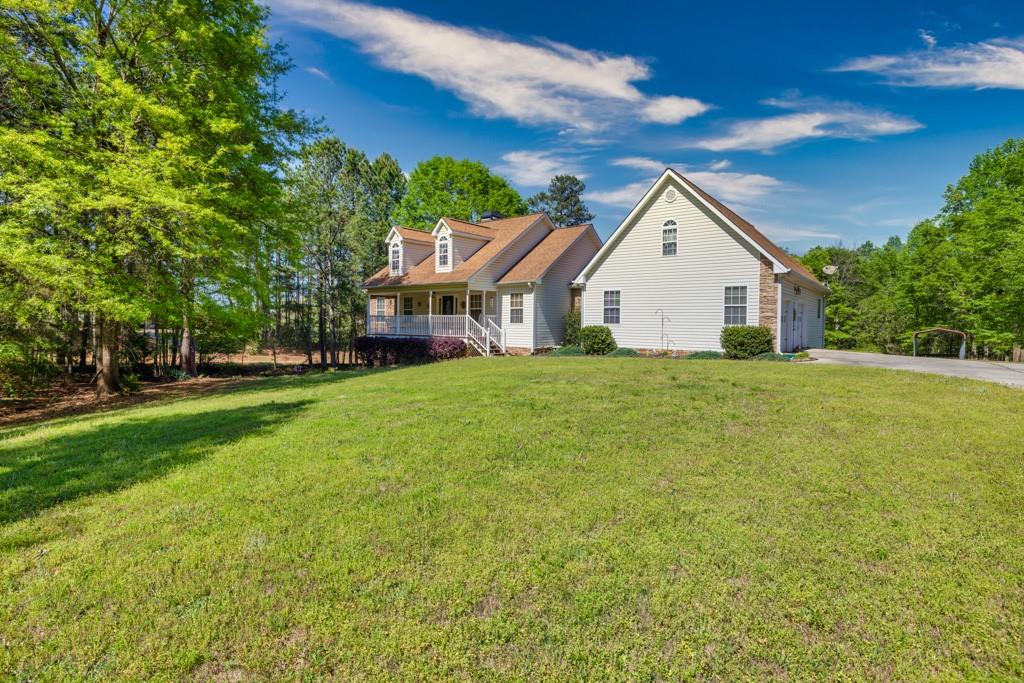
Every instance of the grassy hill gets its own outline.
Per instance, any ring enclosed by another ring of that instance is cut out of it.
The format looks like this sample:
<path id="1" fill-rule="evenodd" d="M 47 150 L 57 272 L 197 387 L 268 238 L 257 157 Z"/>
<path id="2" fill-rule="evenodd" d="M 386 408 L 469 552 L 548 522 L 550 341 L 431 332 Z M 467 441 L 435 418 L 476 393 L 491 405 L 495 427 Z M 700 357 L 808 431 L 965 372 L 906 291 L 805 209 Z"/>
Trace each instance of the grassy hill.
<path id="1" fill-rule="evenodd" d="M 234 392 L 0 431 L 0 670 L 15 678 L 50 679 L 96 677 L 236 680 L 312 676 L 366 679 L 396 678 L 677 680 L 682 679 L 1024 677 L 1024 391 L 942 377 L 823 365 L 634 359 L 502 358 L 468 360 L 407 369 L 261 381 Z"/>

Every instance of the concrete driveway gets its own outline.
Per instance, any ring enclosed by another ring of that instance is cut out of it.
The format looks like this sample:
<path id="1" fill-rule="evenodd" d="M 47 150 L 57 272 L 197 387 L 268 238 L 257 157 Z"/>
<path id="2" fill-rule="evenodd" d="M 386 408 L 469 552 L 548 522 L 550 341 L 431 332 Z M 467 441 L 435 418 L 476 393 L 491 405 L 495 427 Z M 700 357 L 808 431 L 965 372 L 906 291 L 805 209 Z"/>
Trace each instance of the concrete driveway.
<path id="1" fill-rule="evenodd" d="M 820 349 L 810 351 L 810 355 L 820 362 L 904 370 L 983 380 L 1024 388 L 1024 364 L 952 359 L 901 356 L 859 352 Z"/>

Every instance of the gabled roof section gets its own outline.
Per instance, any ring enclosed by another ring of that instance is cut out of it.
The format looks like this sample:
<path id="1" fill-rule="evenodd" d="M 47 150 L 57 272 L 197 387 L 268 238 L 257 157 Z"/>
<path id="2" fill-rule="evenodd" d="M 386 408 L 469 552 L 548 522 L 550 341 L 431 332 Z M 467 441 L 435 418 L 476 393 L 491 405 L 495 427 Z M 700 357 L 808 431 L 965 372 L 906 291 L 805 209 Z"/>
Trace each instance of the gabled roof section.
<path id="1" fill-rule="evenodd" d="M 600 239 L 591 224 L 585 224 L 555 229 L 550 233 L 510 270 L 497 281 L 502 284 L 522 282 L 538 282 L 558 260 L 565 253 L 580 239 L 592 238 L 597 246 L 600 247 Z"/>
<path id="2" fill-rule="evenodd" d="M 490 231 L 490 240 L 468 258 L 448 272 L 435 273 L 433 252 L 419 263 L 409 268 L 405 274 L 400 276 L 391 276 L 387 265 L 381 269 L 362 284 L 364 288 L 394 287 L 466 282 L 502 252 L 527 230 L 541 220 L 548 220 L 544 213 L 489 221 L 487 228 L 477 227 Z"/>
<path id="3" fill-rule="evenodd" d="M 820 281 L 797 260 L 775 244 L 751 224 L 714 197 L 685 177 L 677 173 L 682 182 L 700 197 L 716 208 L 732 223 L 741 230 L 759 246 L 769 253 L 770 257 L 778 261 L 788 269 L 820 285 Z"/>
<path id="4" fill-rule="evenodd" d="M 438 225 L 435 228 L 435 233 L 442 223 L 455 233 L 480 237 L 487 239 L 492 239 L 495 235 L 493 230 L 478 224 L 448 217 L 443 217 L 438 221 Z"/>
<path id="5" fill-rule="evenodd" d="M 660 177 L 642 197 L 600 250 L 582 272 L 577 280 L 583 282 L 593 269 L 622 238 L 630 225 L 640 212 L 667 182 L 674 180 L 692 193 L 696 200 L 735 231 L 740 238 L 744 240 L 772 262 L 776 273 L 793 273 L 825 290 L 825 286 L 798 261 L 776 245 L 750 223 L 684 176 L 671 168 L 667 168 Z"/>
<path id="6" fill-rule="evenodd" d="M 407 228 L 402 226 L 394 226 L 388 234 L 385 241 L 390 243 L 392 236 L 396 234 L 404 240 L 412 241 L 427 244 L 433 244 L 434 240 L 431 234 L 425 231 Z"/>

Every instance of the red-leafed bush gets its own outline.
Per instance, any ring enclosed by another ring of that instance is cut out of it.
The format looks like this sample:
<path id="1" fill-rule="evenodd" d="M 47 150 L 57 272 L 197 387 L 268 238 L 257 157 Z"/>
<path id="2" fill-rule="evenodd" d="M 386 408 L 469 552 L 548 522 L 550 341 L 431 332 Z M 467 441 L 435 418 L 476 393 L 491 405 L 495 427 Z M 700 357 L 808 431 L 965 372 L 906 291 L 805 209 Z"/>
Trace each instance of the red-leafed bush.
<path id="1" fill-rule="evenodd" d="M 395 365 L 417 364 L 463 357 L 466 353 L 466 344 L 462 339 L 451 337 L 409 338 L 374 336 L 361 336 L 355 340 L 355 351 L 364 364 L 370 367 L 381 367 Z"/>

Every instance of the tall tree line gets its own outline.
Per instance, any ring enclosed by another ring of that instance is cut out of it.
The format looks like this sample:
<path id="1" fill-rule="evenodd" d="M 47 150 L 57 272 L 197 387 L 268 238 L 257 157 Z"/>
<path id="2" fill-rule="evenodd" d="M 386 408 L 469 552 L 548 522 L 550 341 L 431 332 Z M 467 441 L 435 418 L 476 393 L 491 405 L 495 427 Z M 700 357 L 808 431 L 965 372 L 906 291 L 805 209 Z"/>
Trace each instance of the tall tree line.
<path id="1" fill-rule="evenodd" d="M 119 363 L 126 332 L 148 322 L 158 329 L 177 328 L 183 370 L 196 373 L 194 332 L 197 316 L 212 305 L 247 312 L 257 309 L 258 254 L 283 239 L 276 216 L 280 202 L 279 172 L 292 142 L 307 131 L 303 119 L 280 108 L 274 82 L 289 67 L 279 49 L 266 42 L 266 10 L 253 2 L 204 3 L 197 0 L 110 3 L 105 0 L 30 3 L 6 0 L 0 6 L 0 199 L 0 277 L 4 285 L 4 337 L 34 348 L 49 344 L 66 357 L 73 337 L 93 339 L 99 391 L 104 394 L 119 390 Z"/>
<path id="2" fill-rule="evenodd" d="M 908 351 L 913 331 L 938 326 L 968 332 L 972 356 L 1024 361 L 1024 153 L 1024 140 L 1013 139 L 974 158 L 967 174 L 946 189 L 944 206 L 937 216 L 916 224 L 905 242 L 895 237 L 881 247 L 868 243 L 854 249 L 837 246 L 814 247 L 801 258 L 832 290 L 827 307 L 826 344 L 833 347 L 878 349 L 893 352 Z M 959 340 L 937 337 L 928 343 L 938 352 L 951 352 Z M 825 266 L 834 266 L 834 273 L 825 273 Z"/>
<path id="3" fill-rule="evenodd" d="M 285 176 L 287 220 L 297 238 L 290 255 L 281 254 L 274 261 L 279 264 L 276 282 L 278 316 L 271 341 L 275 346 L 281 341 L 293 348 L 305 348 L 309 364 L 313 363 L 314 341 L 322 368 L 339 365 L 342 350 L 351 351 L 365 311 L 365 298 L 358 286 L 364 279 L 384 265 L 385 257 L 384 239 L 390 227 L 392 216 L 405 194 L 406 180 L 397 162 L 389 154 L 382 154 L 371 162 L 362 151 L 347 146 L 337 138 L 329 137 L 305 146 Z"/>

